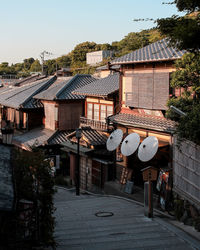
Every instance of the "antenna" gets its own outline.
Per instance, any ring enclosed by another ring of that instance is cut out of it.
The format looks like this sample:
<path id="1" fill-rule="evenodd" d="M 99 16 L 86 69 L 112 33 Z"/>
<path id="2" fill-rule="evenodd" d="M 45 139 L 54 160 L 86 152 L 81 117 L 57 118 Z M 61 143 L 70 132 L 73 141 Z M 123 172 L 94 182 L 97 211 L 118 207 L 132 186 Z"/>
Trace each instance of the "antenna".
<path id="1" fill-rule="evenodd" d="M 123 135 L 123 131 L 120 129 L 116 129 L 116 130 L 112 132 L 107 141 L 106 146 L 108 151 L 113 151 L 118 147 L 122 140 Z"/>
<path id="2" fill-rule="evenodd" d="M 41 56 L 42 68 L 42 76 L 44 73 L 44 64 L 45 58 L 44 60 L 46 54 L 47 55 L 53 55 L 53 53 L 45 51 L 43 51 L 42 53 L 41 51 L 40 58 Z"/>
<path id="3" fill-rule="evenodd" d="M 123 141 L 121 148 L 121 153 L 125 156 L 129 156 L 134 153 L 137 149 L 139 145 L 140 141 L 140 136 L 136 133 L 132 133 L 128 135 Z"/>
<path id="4" fill-rule="evenodd" d="M 158 149 L 158 139 L 154 136 L 150 136 L 146 138 L 145 138 L 141 144 L 140 145 L 138 151 L 138 157 L 142 162 L 146 162 L 152 159 L 156 153 Z"/>

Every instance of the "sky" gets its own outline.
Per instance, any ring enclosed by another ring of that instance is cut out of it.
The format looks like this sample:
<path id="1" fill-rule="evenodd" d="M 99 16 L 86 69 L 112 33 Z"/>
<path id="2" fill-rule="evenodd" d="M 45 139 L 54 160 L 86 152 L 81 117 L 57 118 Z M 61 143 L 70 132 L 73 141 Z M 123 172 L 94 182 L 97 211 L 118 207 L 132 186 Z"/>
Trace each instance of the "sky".
<path id="1" fill-rule="evenodd" d="M 169 2 L 169 0 L 102 0 L 0 0 L 0 25 L 1 29 L 0 40 L 0 62 L 19 63 L 23 62 L 23 59 L 32 57 L 35 59 L 40 59 L 40 55 L 44 50 L 54 54 L 45 59 L 55 58 L 68 53 L 78 44 L 87 41 L 99 43 L 111 43 L 114 41 L 119 41 L 130 32 L 137 32 L 154 27 L 156 25 L 153 21 L 147 22 L 134 22 L 133 19 L 144 18 L 163 18 L 172 16 L 174 14 L 180 14 L 174 5 L 162 4 L 162 2 Z"/>

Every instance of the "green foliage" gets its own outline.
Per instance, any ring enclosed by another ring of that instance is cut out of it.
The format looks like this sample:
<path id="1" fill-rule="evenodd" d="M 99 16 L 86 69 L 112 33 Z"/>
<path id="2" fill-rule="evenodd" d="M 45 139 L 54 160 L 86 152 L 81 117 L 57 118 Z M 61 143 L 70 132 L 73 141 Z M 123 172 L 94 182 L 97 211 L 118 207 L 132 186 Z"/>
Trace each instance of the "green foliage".
<path id="1" fill-rule="evenodd" d="M 182 17 L 174 16 L 170 18 L 164 19 L 160 19 L 156 22 L 158 22 L 158 27 L 163 34 L 170 38 L 170 40 L 173 46 L 177 46 L 180 49 L 191 50 L 189 51 L 199 50 L 200 42 L 200 35 L 199 37 L 200 31 L 200 16 L 198 15 L 197 19 L 193 19 L 189 17 Z"/>
<path id="2" fill-rule="evenodd" d="M 159 30 L 163 34 L 168 36 L 172 45 L 180 49 L 184 49 L 194 53 L 188 53 L 175 63 L 176 71 L 172 73 L 171 86 L 174 88 L 180 88 L 182 92 L 182 96 L 176 99 L 174 98 L 168 101 L 168 106 L 173 105 L 186 113 L 186 116 L 180 116 L 176 114 L 170 109 L 167 112 L 167 116 L 172 119 L 178 121 L 177 130 L 176 131 L 180 138 L 186 138 L 198 144 L 200 144 L 200 71 L 200 55 L 199 51 L 200 47 L 200 13 L 199 15 L 200 5 L 199 1 L 189 0 L 175 0 L 175 3 L 179 11 L 183 11 L 187 12 L 187 16 L 172 16 L 171 18 L 161 19 L 157 21 Z M 195 14 L 191 12 L 197 11 Z"/>
<path id="3" fill-rule="evenodd" d="M 196 144 L 200 145 L 200 104 L 198 104 L 191 106 L 191 108 L 190 112 L 188 112 L 186 116 L 181 117 L 180 122 L 179 122 L 177 131 L 178 135 L 182 138 L 185 138 L 196 143 Z"/>
<path id="4" fill-rule="evenodd" d="M 118 42 L 113 42 L 112 45 L 113 49 L 116 51 L 116 55 L 119 56 L 129 53 L 133 51 L 149 44 L 156 41 L 160 40 L 162 37 L 158 31 L 154 29 L 150 29 L 152 30 L 146 30 L 139 32 L 131 32 L 120 41 Z"/>
<path id="5" fill-rule="evenodd" d="M 55 73 L 56 71 L 56 60 L 55 59 L 52 59 L 45 61 L 44 66 L 44 71 L 47 75 L 51 75 Z"/>
<path id="6" fill-rule="evenodd" d="M 163 34 L 170 38 L 171 43 L 175 46 L 176 46 L 180 49 L 185 49 L 189 51 L 199 51 L 200 47 L 200 12 L 199 14 L 200 9 L 200 5 L 199 0 L 176 0 L 175 3 L 179 11 L 185 11 L 190 14 L 188 14 L 184 16 L 175 16 L 175 15 L 170 18 L 165 18 L 159 19 L 157 20 L 158 28 L 161 32 Z M 191 13 L 195 11 L 197 12 L 195 13 Z"/>
<path id="7" fill-rule="evenodd" d="M 2 62 L 0 65 L 0 75 L 11 74 L 15 74 L 16 72 L 14 67 L 13 66 L 11 67 L 10 68 L 8 62 Z"/>
<path id="8" fill-rule="evenodd" d="M 35 59 L 31 57 L 32 58 L 24 59 L 23 68 L 25 71 L 29 71 L 31 67 L 32 64 L 34 63 Z"/>
<path id="9" fill-rule="evenodd" d="M 38 59 L 36 60 L 31 64 L 30 71 L 33 72 L 41 72 L 41 65 Z"/>
<path id="10" fill-rule="evenodd" d="M 194 102 L 192 98 L 187 96 L 182 96 L 178 98 L 172 98 L 167 102 L 167 106 L 170 107 L 171 105 L 176 107 L 182 111 L 186 113 L 190 112 L 192 109 L 193 102 Z M 181 120 L 180 119 L 180 115 L 176 113 L 171 109 L 168 109 L 166 113 L 166 116 L 171 119 L 177 121 Z"/>
<path id="11" fill-rule="evenodd" d="M 196 11 L 198 11 L 200 8 L 200 4 L 199 0 L 175 0 L 176 5 L 179 11 L 185 11 L 189 13 Z"/>
<path id="12" fill-rule="evenodd" d="M 71 62 L 71 58 L 70 55 L 64 55 L 62 56 L 57 58 L 56 60 L 59 68 L 65 68 L 70 67 Z"/>
<path id="13" fill-rule="evenodd" d="M 176 61 L 175 66 L 176 66 L 176 70 L 172 75 L 171 87 L 181 87 L 192 94 L 194 94 L 195 98 L 199 98 L 200 90 L 200 54 L 198 53 L 186 53 L 181 59 Z"/>
<path id="14" fill-rule="evenodd" d="M 54 209 L 53 203 L 54 185 L 54 181 L 51 172 L 49 161 L 45 160 L 45 156 L 43 151 L 39 150 L 33 150 L 33 152 L 24 151 L 22 152 L 16 151 L 13 164 L 14 170 L 14 175 L 16 191 L 16 200 L 18 205 L 20 199 L 25 199 L 33 202 L 34 206 L 37 210 L 33 214 L 37 213 L 37 222 L 39 242 L 47 246 L 52 245 L 54 247 L 55 243 L 53 235 L 54 229 L 54 219 L 53 215 Z M 34 234 L 34 228 L 33 233 Z"/>
<path id="15" fill-rule="evenodd" d="M 72 50 L 71 55 L 72 65 L 75 65 L 80 62 L 85 62 L 86 60 L 86 53 L 98 50 L 96 46 L 97 46 L 97 44 L 93 42 L 87 42 L 89 41 L 85 42 L 79 44 L 75 46 L 74 50 Z"/>

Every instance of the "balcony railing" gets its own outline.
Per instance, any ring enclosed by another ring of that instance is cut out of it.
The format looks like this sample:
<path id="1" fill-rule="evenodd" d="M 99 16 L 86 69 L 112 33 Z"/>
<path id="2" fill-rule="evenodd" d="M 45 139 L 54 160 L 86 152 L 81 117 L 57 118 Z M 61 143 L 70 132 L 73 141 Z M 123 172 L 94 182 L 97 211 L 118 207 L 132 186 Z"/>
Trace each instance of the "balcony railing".
<path id="1" fill-rule="evenodd" d="M 83 126 L 89 126 L 94 129 L 103 130 L 101 131 L 106 130 L 108 129 L 108 124 L 107 126 L 106 122 L 96 120 L 85 118 L 87 117 L 80 117 L 80 125 Z"/>

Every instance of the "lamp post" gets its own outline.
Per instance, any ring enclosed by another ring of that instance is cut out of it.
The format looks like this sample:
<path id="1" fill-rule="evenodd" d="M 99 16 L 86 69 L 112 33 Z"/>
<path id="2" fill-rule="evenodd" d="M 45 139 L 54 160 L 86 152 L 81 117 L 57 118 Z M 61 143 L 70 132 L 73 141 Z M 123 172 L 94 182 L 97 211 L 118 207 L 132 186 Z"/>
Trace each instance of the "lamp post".
<path id="1" fill-rule="evenodd" d="M 186 113 L 182 111 L 176 107 L 172 105 L 170 107 L 173 111 L 181 116 L 186 116 Z"/>
<path id="2" fill-rule="evenodd" d="M 75 174 L 76 172 L 76 195 L 80 195 L 80 157 L 79 153 L 80 145 L 81 132 L 81 128 L 77 128 L 76 131 L 76 137 L 78 142 L 77 147 L 77 159 L 76 170 Z"/>
<path id="3" fill-rule="evenodd" d="M 11 144 L 12 142 L 12 141 L 14 130 L 11 125 L 10 122 L 11 121 L 6 121 L 6 126 L 2 128 L 1 127 L 2 137 L 2 142 L 5 144 Z"/>

